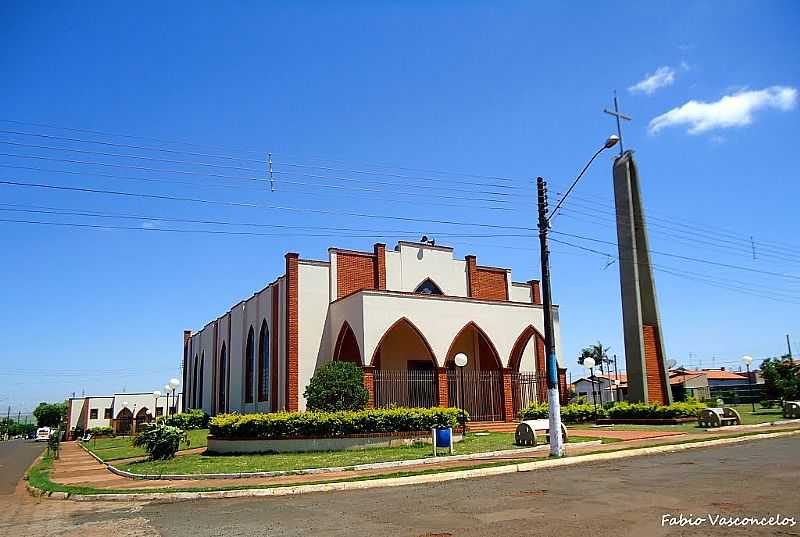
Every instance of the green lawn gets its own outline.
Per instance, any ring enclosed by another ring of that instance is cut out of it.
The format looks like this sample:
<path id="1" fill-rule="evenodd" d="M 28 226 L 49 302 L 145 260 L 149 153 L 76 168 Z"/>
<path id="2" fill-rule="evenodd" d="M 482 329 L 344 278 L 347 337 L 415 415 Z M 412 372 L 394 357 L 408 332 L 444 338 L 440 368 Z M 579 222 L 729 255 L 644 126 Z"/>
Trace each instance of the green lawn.
<path id="1" fill-rule="evenodd" d="M 119 465 L 118 468 L 134 473 L 143 474 L 172 474 L 227 473 L 270 471 L 286 471 L 315 468 L 336 467 L 347 467 L 362 464 L 417 459 L 432 456 L 431 445 L 419 444 L 410 446 L 342 451 L 237 455 L 213 455 L 193 454 L 180 456 L 168 461 L 141 461 Z M 468 433 L 465 441 L 455 444 L 455 454 L 469 454 L 511 449 L 516 449 L 513 433 L 491 433 L 479 436 L 474 433 Z M 587 441 L 596 439 L 585 437 L 573 437 L 568 440 L 574 442 Z"/>
<path id="2" fill-rule="evenodd" d="M 82 443 L 84 446 L 94 453 L 101 459 L 106 462 L 116 460 L 145 456 L 147 455 L 146 451 L 140 447 L 134 447 L 132 444 L 133 437 L 121 436 L 110 438 L 101 438 Z M 208 429 L 188 430 L 189 444 L 181 443 L 180 450 L 207 446 Z"/>

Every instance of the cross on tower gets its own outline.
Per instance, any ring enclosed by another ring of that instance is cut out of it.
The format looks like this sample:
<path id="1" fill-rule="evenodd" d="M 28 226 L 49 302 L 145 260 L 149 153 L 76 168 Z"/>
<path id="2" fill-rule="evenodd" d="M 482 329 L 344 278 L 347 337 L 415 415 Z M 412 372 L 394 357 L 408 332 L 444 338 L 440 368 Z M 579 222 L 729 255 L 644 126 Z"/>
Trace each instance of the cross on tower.
<path id="1" fill-rule="evenodd" d="M 623 144 L 621 126 L 620 119 L 626 120 L 630 121 L 633 118 L 619 111 L 616 90 L 614 92 L 614 110 L 612 111 L 604 108 L 604 112 L 610 115 L 615 116 L 616 120 L 617 128 L 619 139 L 620 155 L 624 154 L 623 153 Z"/>

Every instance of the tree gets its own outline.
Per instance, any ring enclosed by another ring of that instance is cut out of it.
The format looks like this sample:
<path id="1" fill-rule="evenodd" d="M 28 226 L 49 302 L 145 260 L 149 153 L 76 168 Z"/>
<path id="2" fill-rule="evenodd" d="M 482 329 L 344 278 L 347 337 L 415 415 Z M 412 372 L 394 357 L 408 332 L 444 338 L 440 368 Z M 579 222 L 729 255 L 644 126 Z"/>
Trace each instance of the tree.
<path id="1" fill-rule="evenodd" d="M 767 358 L 761 365 L 761 373 L 765 381 L 766 394 L 768 399 L 774 399 L 791 400 L 800 398 L 800 363 L 792 361 L 790 358 Z"/>
<path id="2" fill-rule="evenodd" d="M 41 402 L 36 408 L 33 413 L 37 420 L 39 427 L 48 427 L 55 428 L 67 421 L 66 420 L 67 407 L 66 403 L 49 403 Z"/>
<path id="3" fill-rule="evenodd" d="M 353 410 L 360 410 L 364 409 L 368 401 L 369 394 L 363 384 L 363 373 L 361 368 L 353 363 L 347 362 L 332 361 L 319 368 L 311 379 L 304 393 L 307 401 L 308 410 L 332 411 Z"/>
<path id="4" fill-rule="evenodd" d="M 598 340 L 597 344 L 592 345 L 581 350 L 581 354 L 578 358 L 578 363 L 582 366 L 585 359 L 589 357 L 594 359 L 596 367 L 600 367 L 601 373 L 604 373 L 604 364 L 610 364 L 614 361 L 608 357 L 608 352 L 611 347 L 605 347 Z"/>

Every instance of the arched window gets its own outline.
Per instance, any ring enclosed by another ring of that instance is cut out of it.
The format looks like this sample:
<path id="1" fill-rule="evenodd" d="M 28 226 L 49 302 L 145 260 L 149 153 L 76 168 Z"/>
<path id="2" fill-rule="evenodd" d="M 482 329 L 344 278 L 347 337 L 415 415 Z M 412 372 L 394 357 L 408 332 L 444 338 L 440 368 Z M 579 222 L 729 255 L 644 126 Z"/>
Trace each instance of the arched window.
<path id="1" fill-rule="evenodd" d="M 435 283 L 429 278 L 427 278 L 416 288 L 415 293 L 433 295 L 443 295 L 443 293 L 436 283 Z"/>
<path id="2" fill-rule="evenodd" d="M 270 339 L 269 332 L 266 321 L 262 321 L 259 338 L 259 380 L 258 401 L 270 401 Z"/>
<path id="3" fill-rule="evenodd" d="M 192 388 L 192 394 L 191 403 L 193 409 L 198 407 L 198 369 L 198 363 L 199 359 L 197 354 L 195 354 L 194 359 L 192 379 L 191 378 Z"/>
<path id="4" fill-rule="evenodd" d="M 199 372 L 197 383 L 198 388 L 197 391 L 197 407 L 203 409 L 203 399 L 204 377 L 204 351 L 201 352 Z"/>
<path id="5" fill-rule="evenodd" d="M 227 355 L 225 343 L 223 343 L 220 355 L 219 367 L 218 384 L 219 385 L 217 413 L 224 413 L 226 409 L 226 398 L 227 376 Z"/>
<path id="6" fill-rule="evenodd" d="M 252 326 L 251 326 L 247 337 L 245 357 L 245 403 L 252 403 L 254 399 L 254 371 L 255 351 L 254 332 Z"/>

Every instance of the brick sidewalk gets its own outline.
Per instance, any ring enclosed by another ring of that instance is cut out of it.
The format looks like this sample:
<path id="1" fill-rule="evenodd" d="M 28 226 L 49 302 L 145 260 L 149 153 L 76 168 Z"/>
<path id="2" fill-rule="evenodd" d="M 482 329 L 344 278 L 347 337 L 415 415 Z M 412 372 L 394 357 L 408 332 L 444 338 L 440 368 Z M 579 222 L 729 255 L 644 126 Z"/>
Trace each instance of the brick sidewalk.
<path id="1" fill-rule="evenodd" d="M 231 479 L 169 480 L 131 480 L 112 473 L 74 442 L 62 443 L 61 457 L 55 464 L 50 474 L 51 480 L 65 485 L 89 487 L 103 489 L 157 489 L 245 487 L 259 486 L 266 487 L 281 485 L 371 477 L 396 473 L 400 471 L 409 472 L 466 468 L 485 463 L 546 458 L 547 452 L 497 456 L 461 461 L 449 461 L 445 459 L 440 463 L 370 470 L 332 472 L 323 474 Z M 681 433 L 654 431 L 642 438 L 643 433 L 638 431 L 604 431 L 592 429 L 579 429 L 572 431 L 572 435 L 587 436 L 600 436 L 600 431 L 610 438 L 612 433 L 620 442 L 580 448 L 567 446 L 567 455 L 576 455 L 630 448 L 658 446 L 679 440 L 708 440 L 739 435 L 745 431 L 741 429 L 725 433 L 724 429 L 713 433 Z M 751 428 L 753 431 L 774 432 L 799 428 L 799 423 L 795 425 Z M 625 433 L 629 438 L 618 438 L 619 433 Z"/>

